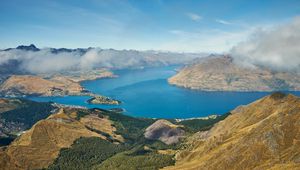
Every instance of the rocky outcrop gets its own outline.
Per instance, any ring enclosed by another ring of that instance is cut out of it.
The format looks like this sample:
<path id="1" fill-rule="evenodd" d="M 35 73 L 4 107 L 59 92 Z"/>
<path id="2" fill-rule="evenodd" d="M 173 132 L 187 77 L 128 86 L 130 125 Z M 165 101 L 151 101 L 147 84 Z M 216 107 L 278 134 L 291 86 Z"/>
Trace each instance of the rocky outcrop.
<path id="1" fill-rule="evenodd" d="M 189 169 L 208 169 L 212 170 L 229 169 L 300 169 L 300 128 L 299 124 L 300 118 L 300 99 L 296 96 L 277 93 L 272 95 L 265 97 L 246 106 L 240 107 L 232 112 L 226 119 L 218 123 L 210 131 L 197 133 L 192 137 L 187 139 L 189 147 L 176 155 L 177 161 L 176 166 L 165 169 L 178 169 L 182 170 Z"/>
<path id="2" fill-rule="evenodd" d="M 166 120 L 158 120 L 146 129 L 144 135 L 146 139 L 155 140 L 159 140 L 169 145 L 172 144 L 177 143 L 181 140 L 180 139 L 184 137 L 185 132 L 182 128 L 182 126 L 173 124 L 170 122 Z"/>
<path id="3" fill-rule="evenodd" d="M 193 89 L 208 91 L 268 91 L 291 90 L 300 90 L 300 74 L 295 72 L 283 72 L 273 71 L 269 69 L 260 67 L 259 66 L 253 67 L 247 67 L 240 64 L 236 63 L 232 57 L 228 56 L 215 56 L 213 55 L 208 57 L 197 60 L 194 64 L 186 66 L 182 69 L 174 76 L 168 79 L 168 83 L 182 87 Z"/>
<path id="4" fill-rule="evenodd" d="M 21 50 L 27 51 L 31 51 L 36 52 L 34 51 L 39 51 L 41 50 L 34 45 L 35 44 L 30 44 L 29 46 L 23 45 L 19 45 L 21 46 L 16 47 L 16 49 Z"/>

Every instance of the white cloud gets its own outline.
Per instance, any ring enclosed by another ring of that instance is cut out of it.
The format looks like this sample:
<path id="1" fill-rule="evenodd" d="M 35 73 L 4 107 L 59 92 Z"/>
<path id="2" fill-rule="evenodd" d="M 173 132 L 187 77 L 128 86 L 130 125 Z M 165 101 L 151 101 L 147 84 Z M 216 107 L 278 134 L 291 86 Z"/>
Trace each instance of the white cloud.
<path id="1" fill-rule="evenodd" d="M 165 52 L 146 51 L 122 50 L 104 50 L 99 48 L 95 48 L 89 49 L 86 53 L 82 54 L 80 51 L 66 52 L 52 53 L 51 50 L 46 48 L 36 52 L 30 51 L 26 51 L 15 49 L 7 51 L 0 51 L 0 66 L 6 63 L 10 60 L 15 60 L 19 61 L 20 65 L 17 69 L 25 71 L 36 74 L 43 73 L 55 73 L 64 71 L 75 70 L 87 70 L 95 68 L 121 69 L 126 68 L 137 68 L 141 67 L 158 65 L 171 64 L 175 64 L 184 63 L 193 59 L 198 55 L 184 54 L 173 53 Z"/>
<path id="2" fill-rule="evenodd" d="M 232 23 L 231 22 L 220 19 L 219 19 L 214 20 L 218 23 L 225 25 L 231 25 Z"/>
<path id="3" fill-rule="evenodd" d="M 195 13 L 189 13 L 185 14 L 192 20 L 195 21 L 200 21 L 203 17 Z"/>
<path id="4" fill-rule="evenodd" d="M 54 72 L 61 71 L 69 69 L 72 69 L 78 62 L 78 58 L 81 56 L 78 54 L 73 52 L 71 53 L 67 53 L 63 52 L 58 54 L 54 54 L 48 49 L 44 49 L 38 52 L 17 50 L 3 51 L 0 52 L 0 64 L 3 64 L 7 62 L 12 59 L 17 60 L 21 62 L 21 69 L 22 69 L 29 72 L 35 73 L 39 73 Z"/>
<path id="5" fill-rule="evenodd" d="M 234 47 L 230 50 L 231 55 L 235 57 L 236 61 L 254 65 L 261 65 L 269 67 L 275 69 L 285 70 L 289 70 L 300 69 L 300 16 L 291 22 L 283 25 L 278 26 L 272 29 L 260 29 L 253 33 L 248 40 L 240 43 Z"/>

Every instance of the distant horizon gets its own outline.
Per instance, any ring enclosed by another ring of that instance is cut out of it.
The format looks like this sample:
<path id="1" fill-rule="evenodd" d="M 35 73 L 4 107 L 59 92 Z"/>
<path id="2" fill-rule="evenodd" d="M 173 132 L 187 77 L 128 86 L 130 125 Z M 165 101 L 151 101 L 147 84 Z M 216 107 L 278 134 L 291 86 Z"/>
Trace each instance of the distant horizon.
<path id="1" fill-rule="evenodd" d="M 144 50 L 130 49 L 126 49 L 108 48 L 103 48 L 98 46 L 80 47 L 69 48 L 67 47 L 54 47 L 46 46 L 42 47 L 33 43 L 29 43 L 31 44 L 21 44 L 14 47 L 2 48 L 0 48 L 0 50 L 14 49 L 20 46 L 28 46 L 26 47 L 33 45 L 37 48 L 42 50 L 43 49 L 69 49 L 73 50 L 80 49 L 98 49 L 109 50 L 126 51 L 131 51 L 148 52 L 152 52 L 150 51 L 158 52 L 162 52 L 179 53 L 194 53 L 196 54 L 201 53 L 206 54 L 204 53 L 211 54 L 227 54 L 225 53 L 220 53 L 210 52 L 206 52 L 198 51 L 200 52 L 184 51 L 178 51 L 160 50 L 152 49 Z"/>

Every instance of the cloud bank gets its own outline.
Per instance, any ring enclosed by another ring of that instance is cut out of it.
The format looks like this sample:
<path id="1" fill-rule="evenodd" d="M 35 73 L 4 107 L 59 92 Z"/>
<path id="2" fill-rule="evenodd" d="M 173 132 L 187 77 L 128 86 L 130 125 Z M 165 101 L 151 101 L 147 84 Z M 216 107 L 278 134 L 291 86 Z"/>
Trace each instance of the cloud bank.
<path id="1" fill-rule="evenodd" d="M 185 63 L 197 57 L 201 56 L 200 54 L 186 53 L 177 53 L 165 52 L 149 51 L 119 50 L 95 48 L 84 49 L 84 52 L 80 49 L 75 50 L 55 52 L 48 48 L 37 51 L 32 51 L 16 49 L 12 49 L 7 51 L 0 51 L 0 67 L 8 63 L 13 60 L 19 63 L 16 67 L 16 69 L 35 74 L 48 73 L 54 73 L 73 70 L 88 70 L 96 68 L 120 69 L 129 68 L 136 68 L 154 66 Z"/>
<path id="2" fill-rule="evenodd" d="M 291 22 L 284 25 L 277 26 L 277 27 L 270 30 L 265 30 L 261 29 L 254 32 L 247 41 L 242 42 L 237 45 L 231 49 L 230 54 L 234 57 L 236 61 L 248 65 L 252 66 L 258 65 L 268 67 L 277 70 L 289 71 L 290 70 L 300 70 L 300 17 L 297 17 Z"/>

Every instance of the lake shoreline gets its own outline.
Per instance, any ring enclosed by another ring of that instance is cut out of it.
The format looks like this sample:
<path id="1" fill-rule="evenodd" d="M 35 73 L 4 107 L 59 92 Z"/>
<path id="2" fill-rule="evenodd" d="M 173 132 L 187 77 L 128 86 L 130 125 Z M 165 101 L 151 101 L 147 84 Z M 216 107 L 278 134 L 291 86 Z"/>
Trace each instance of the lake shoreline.
<path id="1" fill-rule="evenodd" d="M 162 67 L 154 67 L 156 68 L 118 70 L 114 72 L 119 77 L 115 78 L 105 78 L 80 82 L 84 88 L 95 94 L 99 94 L 114 99 L 121 101 L 121 103 L 117 105 L 89 104 L 85 102 L 91 98 L 87 96 L 44 97 L 34 97 L 30 99 L 38 101 L 51 101 L 62 104 L 77 105 L 89 108 L 99 108 L 108 109 L 121 108 L 126 110 L 122 113 L 130 116 L 139 117 L 171 119 L 184 119 L 210 116 L 211 114 L 222 115 L 232 110 L 237 106 L 247 104 L 252 102 L 271 93 L 272 92 L 250 92 L 206 91 L 192 90 L 178 87 L 168 84 L 167 79 L 176 73 L 176 69 L 181 66 L 166 66 Z M 290 92 L 293 94 L 300 96 L 300 92 Z"/>

